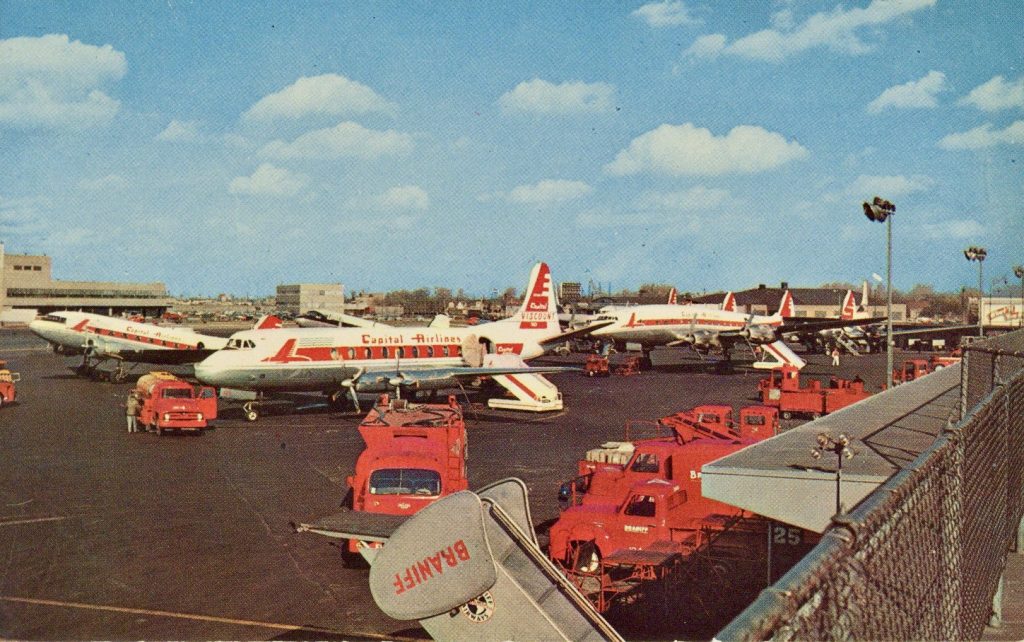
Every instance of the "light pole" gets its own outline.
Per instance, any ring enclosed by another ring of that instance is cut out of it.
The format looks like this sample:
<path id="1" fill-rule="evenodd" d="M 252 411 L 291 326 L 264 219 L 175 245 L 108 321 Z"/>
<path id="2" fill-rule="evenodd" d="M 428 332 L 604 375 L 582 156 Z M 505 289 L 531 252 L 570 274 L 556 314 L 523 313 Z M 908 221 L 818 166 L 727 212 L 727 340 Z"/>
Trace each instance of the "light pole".
<path id="1" fill-rule="evenodd" d="M 983 328 L 982 302 L 983 294 L 983 263 L 988 254 L 985 248 L 977 246 L 971 246 L 964 250 L 965 258 L 969 261 L 977 261 L 979 265 L 978 310 L 978 337 L 984 337 Z"/>
<path id="2" fill-rule="evenodd" d="M 812 458 L 819 459 L 825 452 L 831 452 L 837 456 L 836 480 L 836 514 L 842 513 L 841 493 L 842 467 L 844 459 L 852 459 L 855 453 L 849 446 L 849 437 L 842 432 L 835 440 L 826 433 L 818 433 L 817 438 L 818 446 L 811 451 Z"/>
<path id="3" fill-rule="evenodd" d="M 1014 275 L 1021 279 L 1021 304 L 1020 321 L 1021 327 L 1024 327 L 1024 266 L 1013 266 L 1013 271 Z"/>
<path id="4" fill-rule="evenodd" d="M 891 389 L 893 385 L 893 339 L 892 316 L 892 220 L 896 209 L 894 204 L 877 196 L 876 195 L 871 203 L 863 202 L 863 210 L 869 221 L 886 223 L 887 233 L 887 282 L 886 289 L 887 301 L 886 305 L 887 329 L 887 360 L 886 373 L 887 389 Z"/>

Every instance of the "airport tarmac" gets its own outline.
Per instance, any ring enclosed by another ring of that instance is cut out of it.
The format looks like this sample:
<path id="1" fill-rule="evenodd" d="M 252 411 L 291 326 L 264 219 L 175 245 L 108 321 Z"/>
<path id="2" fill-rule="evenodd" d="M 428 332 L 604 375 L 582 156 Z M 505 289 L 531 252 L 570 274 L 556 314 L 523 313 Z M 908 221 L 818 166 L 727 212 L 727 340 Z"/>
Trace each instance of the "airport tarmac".
<path id="1" fill-rule="evenodd" d="M 21 374 L 17 402 L 0 412 L 0 637 L 20 639 L 385 639 L 427 637 L 415 623 L 389 620 L 375 607 L 366 583 L 367 570 L 343 568 L 339 548 L 326 538 L 294 533 L 290 524 L 337 512 L 362 444 L 356 428 L 364 413 L 334 413 L 318 402 L 296 412 L 290 404 L 270 407 L 256 424 L 243 421 L 239 409 L 225 404 L 215 429 L 200 436 L 127 435 L 122 404 L 131 386 L 78 379 L 67 367 L 75 362 L 54 354 L 27 331 L 1 330 L 0 357 Z M 589 379 L 572 372 L 553 377 L 565 398 L 565 411 L 543 415 L 485 410 L 467 415 L 471 488 L 511 476 L 521 477 L 530 487 L 533 520 L 539 525 L 558 516 L 558 484 L 574 475 L 578 457 L 604 441 L 620 439 L 627 419 L 651 420 L 702 403 L 752 404 L 763 372 L 737 366 L 732 374 L 713 374 L 688 351 L 655 351 L 656 369 L 636 376 Z M 884 378 L 885 355 L 843 356 L 841 366 L 833 369 L 822 355 L 810 355 L 805 374 L 861 375 L 876 390 Z M 582 355 L 536 361 L 581 364 Z"/>

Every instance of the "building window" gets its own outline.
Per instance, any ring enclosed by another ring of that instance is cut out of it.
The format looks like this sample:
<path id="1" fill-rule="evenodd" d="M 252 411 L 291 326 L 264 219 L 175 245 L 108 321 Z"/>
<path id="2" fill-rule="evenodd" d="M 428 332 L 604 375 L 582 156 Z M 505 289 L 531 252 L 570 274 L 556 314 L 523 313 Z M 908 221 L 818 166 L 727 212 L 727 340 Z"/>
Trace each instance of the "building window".
<path id="1" fill-rule="evenodd" d="M 32 269 L 34 271 L 41 271 L 41 266 L 33 266 Z"/>

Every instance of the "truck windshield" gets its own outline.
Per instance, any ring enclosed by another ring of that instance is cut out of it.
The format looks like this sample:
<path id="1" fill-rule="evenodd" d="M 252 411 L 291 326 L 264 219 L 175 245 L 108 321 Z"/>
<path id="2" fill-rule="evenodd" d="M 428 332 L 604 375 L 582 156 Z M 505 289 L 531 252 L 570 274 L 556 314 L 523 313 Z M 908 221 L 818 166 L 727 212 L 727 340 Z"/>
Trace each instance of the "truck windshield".
<path id="1" fill-rule="evenodd" d="M 162 398 L 192 398 L 194 392 L 189 388 L 171 388 L 163 390 Z"/>
<path id="2" fill-rule="evenodd" d="M 438 496 L 441 491 L 441 478 L 439 472 L 423 469 L 380 469 L 371 473 L 369 481 L 369 490 L 371 494 L 380 495 L 409 495 Z"/>

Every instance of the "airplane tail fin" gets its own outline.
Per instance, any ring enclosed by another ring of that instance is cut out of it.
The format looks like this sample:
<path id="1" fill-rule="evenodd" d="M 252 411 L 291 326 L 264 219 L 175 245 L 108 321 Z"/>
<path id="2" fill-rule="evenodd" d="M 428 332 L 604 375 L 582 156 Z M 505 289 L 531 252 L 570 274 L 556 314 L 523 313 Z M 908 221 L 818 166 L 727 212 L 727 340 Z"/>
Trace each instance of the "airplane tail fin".
<path id="1" fill-rule="evenodd" d="M 724 311 L 734 312 L 736 307 L 736 302 L 734 293 L 732 291 L 728 291 L 723 299 L 722 308 L 720 308 Z"/>
<path id="2" fill-rule="evenodd" d="M 677 305 L 677 291 L 675 287 L 672 287 L 668 295 L 667 304 L 672 305 Z"/>
<path id="3" fill-rule="evenodd" d="M 519 310 L 511 319 L 518 322 L 520 330 L 536 330 L 548 332 L 559 332 L 559 327 L 557 315 L 557 300 L 551 277 L 550 270 L 546 263 L 540 262 L 533 267 L 525 292 L 523 302 Z"/>
<path id="4" fill-rule="evenodd" d="M 847 320 L 852 320 L 854 317 L 856 309 L 856 304 L 854 295 L 851 290 L 847 290 L 843 300 L 843 304 L 841 310 L 840 319 Z"/>
<path id="5" fill-rule="evenodd" d="M 790 291 L 786 289 L 780 302 L 780 306 L 776 314 L 783 318 L 789 318 L 794 316 L 794 304 L 792 295 Z"/>
<path id="6" fill-rule="evenodd" d="M 254 330 L 260 330 L 280 328 L 282 327 L 282 320 L 275 315 L 265 315 L 260 317 L 253 327 Z"/>

